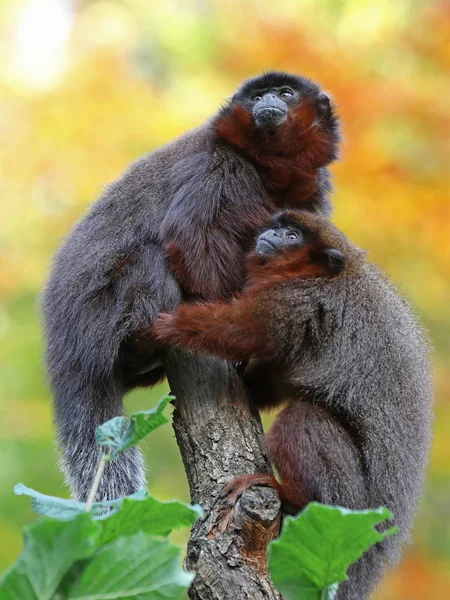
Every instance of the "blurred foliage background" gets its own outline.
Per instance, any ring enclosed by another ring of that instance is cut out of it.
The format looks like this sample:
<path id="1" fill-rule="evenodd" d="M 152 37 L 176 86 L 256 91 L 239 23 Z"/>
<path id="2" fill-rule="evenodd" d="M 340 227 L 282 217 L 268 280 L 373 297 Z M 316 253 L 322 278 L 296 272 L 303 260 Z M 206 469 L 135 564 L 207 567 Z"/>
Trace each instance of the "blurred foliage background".
<path id="1" fill-rule="evenodd" d="M 0 5 L 0 263 L 0 358 L 0 570 L 12 564 L 21 548 L 21 527 L 34 518 L 25 501 L 13 497 L 12 486 L 19 480 L 48 494 L 67 494 L 57 467 L 53 439 L 50 397 L 44 379 L 38 299 L 53 253 L 65 235 L 106 184 L 121 174 L 130 161 L 207 119 L 243 79 L 273 67 L 314 78 L 335 96 L 344 125 L 345 137 L 341 161 L 332 168 L 335 180 L 335 221 L 382 266 L 412 300 L 432 335 L 437 393 L 435 437 L 425 498 L 415 531 L 414 542 L 400 568 L 388 578 L 375 598 L 379 600 L 441 599 L 450 596 L 450 328 L 448 275 L 450 270 L 449 193 L 450 2 L 443 0 L 316 0 L 98 0 L 4 0 Z M 150 489 L 157 497 L 188 499 L 187 485 L 172 432 L 169 426 L 151 439 L 146 448 L 150 470 Z M 131 395 L 128 410 L 151 407 L 163 392 L 163 388 Z"/>

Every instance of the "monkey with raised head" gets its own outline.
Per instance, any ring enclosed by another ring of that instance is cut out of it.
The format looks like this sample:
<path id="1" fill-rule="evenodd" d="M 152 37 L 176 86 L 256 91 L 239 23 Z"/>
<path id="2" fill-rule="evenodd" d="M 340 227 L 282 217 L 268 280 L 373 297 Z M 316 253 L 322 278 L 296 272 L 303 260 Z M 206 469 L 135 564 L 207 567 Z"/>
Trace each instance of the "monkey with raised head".
<path id="1" fill-rule="evenodd" d="M 280 206 L 295 206 L 327 214 L 330 210 L 328 164 L 336 158 L 339 143 L 338 120 L 328 97 L 313 81 L 274 71 L 243 83 L 229 103 L 205 124 L 135 162 L 121 178 L 112 184 L 73 230 L 57 254 L 43 297 L 48 374 L 54 395 L 55 417 L 63 453 L 63 467 L 75 498 L 85 500 L 92 483 L 100 452 L 94 441 L 95 427 L 122 412 L 122 396 L 137 385 L 154 385 L 164 374 L 158 348 L 149 343 L 142 349 L 137 340 L 142 329 L 148 330 L 159 312 L 174 310 L 183 295 L 211 299 L 228 298 L 241 287 L 245 271 L 244 258 L 258 232 Z M 108 463 L 96 500 L 129 495 L 144 484 L 141 455 L 135 447 L 121 454 L 114 463 Z"/>
<path id="2" fill-rule="evenodd" d="M 375 546 L 351 568 L 349 581 L 340 586 L 338 600 L 363 600 L 367 597 L 384 569 L 399 559 L 401 545 L 408 537 L 424 478 L 430 436 L 432 396 L 427 340 L 410 307 L 376 266 L 335 227 L 324 217 L 301 211 L 286 211 L 275 217 L 271 227 L 260 235 L 249 262 L 247 282 L 241 294 L 229 303 L 181 304 L 174 314 L 160 314 L 155 327 L 157 338 L 165 344 L 193 349 L 229 360 L 250 362 L 244 375 L 253 404 L 262 410 L 288 403 L 277 417 L 266 438 L 269 457 L 278 470 L 280 483 L 271 475 L 239 475 L 227 487 L 228 503 L 232 507 L 246 487 L 261 484 L 276 487 L 288 512 L 297 512 L 311 500 L 360 510 L 385 505 L 392 511 L 401 533 Z"/>

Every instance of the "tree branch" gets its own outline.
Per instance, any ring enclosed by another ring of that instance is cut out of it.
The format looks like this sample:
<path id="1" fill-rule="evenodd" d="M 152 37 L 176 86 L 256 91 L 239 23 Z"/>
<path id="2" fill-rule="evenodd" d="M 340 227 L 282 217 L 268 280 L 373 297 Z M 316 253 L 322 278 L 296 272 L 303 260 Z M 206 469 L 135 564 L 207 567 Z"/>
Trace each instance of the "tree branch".
<path id="1" fill-rule="evenodd" d="M 254 487 L 246 491 L 239 502 L 229 526 L 223 534 L 214 527 L 222 503 L 220 497 L 224 487 L 234 476 L 241 474 L 270 473 L 271 469 L 263 448 L 263 431 L 259 414 L 252 410 L 247 400 L 244 387 L 232 367 L 225 362 L 183 351 L 170 351 L 165 360 L 166 373 L 172 391 L 176 397 L 173 425 L 188 479 L 192 502 L 201 504 L 205 511 L 205 518 L 194 525 L 188 545 L 185 567 L 197 573 L 189 593 L 191 600 L 278 600 L 282 597 L 274 588 L 268 575 L 266 551 L 268 542 L 278 535 L 281 517 L 280 502 L 274 489 L 266 487 Z"/>

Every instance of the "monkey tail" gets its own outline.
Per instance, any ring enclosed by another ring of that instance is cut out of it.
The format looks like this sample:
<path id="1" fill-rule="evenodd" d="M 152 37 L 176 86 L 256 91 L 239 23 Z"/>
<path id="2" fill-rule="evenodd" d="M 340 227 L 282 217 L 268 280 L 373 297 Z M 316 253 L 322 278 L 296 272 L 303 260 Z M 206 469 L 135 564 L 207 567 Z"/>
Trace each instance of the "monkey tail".
<path id="1" fill-rule="evenodd" d="M 123 392 L 114 381 L 101 382 L 93 380 L 80 381 L 81 377 L 74 377 L 72 382 L 66 381 L 55 387 L 55 419 L 58 431 L 58 440 L 62 453 L 60 463 L 74 498 L 80 501 L 86 501 L 92 486 L 102 452 L 95 440 L 95 428 L 108 420 L 123 414 Z M 126 496 L 135 492 L 146 485 L 142 454 L 138 448 L 134 447 L 119 454 L 114 461 L 107 463 L 94 501 L 103 501 Z"/>

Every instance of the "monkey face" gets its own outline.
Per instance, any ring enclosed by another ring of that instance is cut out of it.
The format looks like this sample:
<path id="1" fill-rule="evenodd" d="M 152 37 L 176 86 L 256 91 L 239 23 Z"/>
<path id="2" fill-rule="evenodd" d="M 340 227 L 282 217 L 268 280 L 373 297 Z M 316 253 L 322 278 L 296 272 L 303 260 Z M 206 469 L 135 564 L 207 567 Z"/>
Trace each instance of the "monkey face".
<path id="1" fill-rule="evenodd" d="M 232 98 L 221 110 L 213 122 L 215 135 L 243 151 L 264 175 L 264 183 L 268 190 L 273 191 L 285 190 L 295 181 L 300 181 L 299 176 L 292 176 L 300 170 L 307 175 L 298 186 L 298 197 L 312 198 L 317 190 L 318 180 L 317 169 L 324 167 L 337 157 L 339 141 L 339 121 L 329 97 L 318 85 L 307 78 L 280 72 L 270 72 L 245 82 L 235 93 Z"/>
<path id="2" fill-rule="evenodd" d="M 267 259 L 286 249 L 299 248 L 304 244 L 304 236 L 301 230 L 295 227 L 274 227 L 263 232 L 258 238 L 256 246 L 256 252 L 260 258 Z"/>
<path id="3" fill-rule="evenodd" d="M 283 73 L 272 72 L 249 81 L 234 94 L 233 100 L 243 104 L 248 112 L 252 115 L 254 123 L 258 129 L 275 130 L 286 122 L 289 114 L 295 119 L 295 112 L 305 100 L 315 113 L 316 118 L 326 122 L 332 117 L 332 110 L 329 97 L 316 84 L 305 78 Z"/>
<path id="4" fill-rule="evenodd" d="M 271 227 L 262 232 L 258 238 L 253 256 L 258 257 L 255 264 L 262 265 L 273 263 L 275 271 L 284 269 L 303 277 L 330 277 L 339 275 L 346 269 L 350 253 L 354 257 L 360 256 L 361 252 L 353 247 L 348 241 L 343 233 L 336 229 L 326 218 L 307 211 L 291 211 L 285 210 L 275 215 L 272 220 Z M 289 270 L 287 267 L 290 261 Z"/>
<path id="5" fill-rule="evenodd" d="M 252 113 L 257 126 L 271 129 L 280 125 L 287 119 L 288 109 L 286 100 L 294 95 L 294 91 L 289 88 L 285 88 L 279 92 L 276 90 L 271 90 L 263 95 L 257 94 L 252 98 L 253 106 Z"/>

